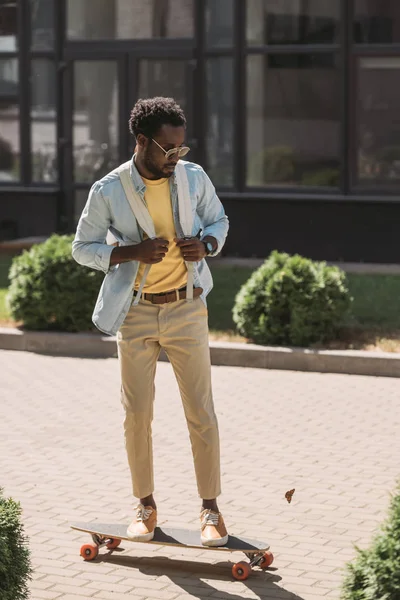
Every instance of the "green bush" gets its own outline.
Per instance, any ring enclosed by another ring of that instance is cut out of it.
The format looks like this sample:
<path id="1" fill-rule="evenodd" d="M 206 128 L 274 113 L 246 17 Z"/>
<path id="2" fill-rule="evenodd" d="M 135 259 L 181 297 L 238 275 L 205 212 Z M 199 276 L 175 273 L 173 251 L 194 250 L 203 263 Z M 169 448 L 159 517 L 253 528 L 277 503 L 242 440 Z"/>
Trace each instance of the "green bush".
<path id="1" fill-rule="evenodd" d="M 30 553 L 27 544 L 27 540 L 23 532 L 23 527 L 21 523 L 21 509 L 20 504 L 11 499 L 5 499 L 3 495 L 3 491 L 0 487 L 0 596 L 1 600 L 23 600 L 29 597 L 28 584 L 32 572 L 30 560 Z"/>
<path id="2" fill-rule="evenodd" d="M 325 168 L 312 172 L 306 173 L 303 175 L 301 183 L 308 186 L 324 186 L 337 187 L 339 184 L 339 170 L 332 168 Z"/>
<path id="3" fill-rule="evenodd" d="M 240 333 L 258 343 L 279 345 L 304 346 L 334 338 L 350 307 L 351 300 L 347 286 L 345 273 L 336 267 L 329 267 L 323 262 L 316 262 L 298 255 L 292 256 L 274 251 L 261 267 L 254 272 L 250 278 L 242 287 L 236 297 L 233 312 L 233 319 Z"/>
<path id="4" fill-rule="evenodd" d="M 295 175 L 295 168 L 294 153 L 292 148 L 284 146 L 277 146 L 264 149 L 251 158 L 249 170 L 249 180 L 251 185 L 262 185 L 266 183 L 270 184 L 287 182 L 291 183 Z"/>
<path id="5" fill-rule="evenodd" d="M 381 528 L 380 532 L 373 540 L 369 549 L 361 550 L 356 547 L 357 555 L 353 562 L 347 564 L 347 573 L 342 590 L 342 600 L 400 600 L 400 484 L 397 492 L 392 498 L 387 519 Z"/>
<path id="6" fill-rule="evenodd" d="M 54 235 L 45 242 L 37 245 L 13 259 L 9 275 L 10 283 L 7 300 L 12 317 L 18 321 L 22 321 L 26 329 L 43 330 L 54 330 L 74 332 L 94 329 L 91 318 L 96 297 L 104 275 L 102 272 L 88 269 L 80 265 L 72 258 L 71 251 L 72 236 L 62 236 Z"/>

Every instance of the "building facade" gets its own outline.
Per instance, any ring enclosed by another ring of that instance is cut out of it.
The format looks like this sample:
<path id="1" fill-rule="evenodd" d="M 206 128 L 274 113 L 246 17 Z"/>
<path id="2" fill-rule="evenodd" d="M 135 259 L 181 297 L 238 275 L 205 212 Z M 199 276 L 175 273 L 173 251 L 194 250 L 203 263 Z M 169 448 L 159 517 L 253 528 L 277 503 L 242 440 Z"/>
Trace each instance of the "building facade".
<path id="1" fill-rule="evenodd" d="M 0 0 L 0 240 L 61 232 L 73 232 L 92 183 L 131 155 L 135 143 L 128 131 L 129 111 L 138 98 L 158 95 L 173 96 L 185 110 L 188 120 L 187 143 L 192 149 L 187 158 L 203 165 L 213 180 L 232 224 L 224 253 L 231 256 L 264 257 L 274 248 L 330 261 L 400 262 L 399 229 L 400 217 L 400 0 Z"/>

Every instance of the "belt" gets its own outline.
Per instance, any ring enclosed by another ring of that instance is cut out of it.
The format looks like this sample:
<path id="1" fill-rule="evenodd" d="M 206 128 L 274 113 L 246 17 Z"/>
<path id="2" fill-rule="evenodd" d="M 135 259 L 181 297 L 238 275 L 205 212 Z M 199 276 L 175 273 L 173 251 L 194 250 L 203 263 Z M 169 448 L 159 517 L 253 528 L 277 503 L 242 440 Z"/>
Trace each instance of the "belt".
<path id="1" fill-rule="evenodd" d="M 170 303 L 175 302 L 179 300 L 186 299 L 186 288 L 180 288 L 182 289 L 177 289 L 164 293 L 150 294 L 152 293 L 142 293 L 142 299 L 146 300 L 154 304 L 159 304 Z M 200 287 L 193 289 L 193 299 L 201 295 L 204 290 Z M 134 292 L 134 296 L 138 295 L 136 289 Z"/>

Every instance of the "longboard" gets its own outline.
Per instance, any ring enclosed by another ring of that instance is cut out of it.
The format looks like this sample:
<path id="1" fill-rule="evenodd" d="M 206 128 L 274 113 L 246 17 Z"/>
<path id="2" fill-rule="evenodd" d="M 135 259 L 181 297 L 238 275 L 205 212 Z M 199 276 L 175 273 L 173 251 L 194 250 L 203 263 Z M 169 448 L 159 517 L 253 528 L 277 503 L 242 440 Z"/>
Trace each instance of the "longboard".
<path id="1" fill-rule="evenodd" d="M 248 577 L 253 567 L 258 566 L 264 569 L 269 567 L 273 561 L 273 555 L 269 550 L 270 546 L 265 542 L 229 535 L 227 545 L 217 547 L 209 546 L 204 546 L 201 542 L 199 530 L 193 530 L 174 528 L 164 528 L 156 527 L 153 539 L 147 542 L 136 542 L 134 543 L 152 544 L 218 551 L 233 552 L 243 552 L 248 558 L 249 562 L 242 561 L 233 565 L 232 574 L 235 579 L 244 580 Z M 80 522 L 71 524 L 72 529 L 91 534 L 93 544 L 85 544 L 81 547 L 80 554 L 87 561 L 95 560 L 101 546 L 105 546 L 110 550 L 117 548 L 122 540 L 132 542 L 127 535 L 127 526 L 123 524 L 106 524 L 95 522 Z"/>

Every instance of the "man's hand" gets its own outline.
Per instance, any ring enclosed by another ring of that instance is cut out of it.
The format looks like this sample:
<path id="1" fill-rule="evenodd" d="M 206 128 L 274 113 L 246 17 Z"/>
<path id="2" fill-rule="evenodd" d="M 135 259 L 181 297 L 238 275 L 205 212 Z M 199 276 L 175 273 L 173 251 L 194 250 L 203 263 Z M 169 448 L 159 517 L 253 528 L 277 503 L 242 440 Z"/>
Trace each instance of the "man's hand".
<path id="1" fill-rule="evenodd" d="M 136 259 L 143 263 L 148 264 L 153 264 L 161 262 L 164 258 L 168 250 L 169 241 L 161 238 L 156 238 L 154 239 L 147 239 L 142 242 L 135 247 L 136 254 L 137 258 Z"/>
<path id="2" fill-rule="evenodd" d="M 196 237 L 186 239 L 174 239 L 177 245 L 180 249 L 183 257 L 185 261 L 192 262 L 196 262 L 201 260 L 207 255 L 205 247 L 205 244 Z"/>

